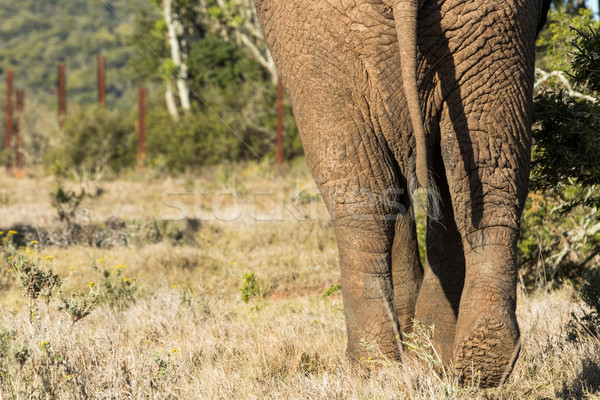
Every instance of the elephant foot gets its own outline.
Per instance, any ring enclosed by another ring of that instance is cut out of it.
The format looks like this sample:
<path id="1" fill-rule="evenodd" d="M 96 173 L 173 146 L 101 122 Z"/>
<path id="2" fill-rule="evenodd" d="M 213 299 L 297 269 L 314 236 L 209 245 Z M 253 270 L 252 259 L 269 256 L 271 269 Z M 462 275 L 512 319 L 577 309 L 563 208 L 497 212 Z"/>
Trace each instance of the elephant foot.
<path id="1" fill-rule="evenodd" d="M 472 330 L 455 346 L 454 359 L 454 368 L 463 381 L 475 380 L 480 379 L 480 387 L 495 387 L 502 383 L 510 374 L 518 357 L 520 346 L 518 327 L 512 323 L 503 321 L 495 317 L 485 316 L 479 319 Z"/>
<path id="2" fill-rule="evenodd" d="M 462 284 L 451 287 L 442 283 L 444 280 L 439 278 L 430 272 L 426 276 L 422 284 L 420 293 L 417 302 L 415 314 L 415 320 L 427 326 L 434 326 L 433 344 L 443 363 L 448 363 L 452 360 L 454 345 L 456 325 L 456 317 Z"/>

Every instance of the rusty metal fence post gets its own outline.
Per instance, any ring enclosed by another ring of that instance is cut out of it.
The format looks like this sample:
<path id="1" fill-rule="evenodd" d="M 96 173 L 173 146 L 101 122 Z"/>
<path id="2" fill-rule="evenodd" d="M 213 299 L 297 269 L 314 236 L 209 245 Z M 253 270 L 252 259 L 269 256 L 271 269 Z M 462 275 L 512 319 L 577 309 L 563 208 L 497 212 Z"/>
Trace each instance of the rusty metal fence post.
<path id="1" fill-rule="evenodd" d="M 101 55 L 97 55 L 97 74 L 98 96 L 98 102 L 101 107 L 105 107 L 106 95 L 106 85 L 105 62 L 105 58 Z"/>
<path id="2" fill-rule="evenodd" d="M 24 111 L 25 109 L 25 93 L 22 89 L 17 91 L 17 105 L 18 119 L 17 142 L 16 165 L 19 177 L 23 175 L 24 159 L 23 155 L 24 141 L 25 115 Z"/>
<path id="3" fill-rule="evenodd" d="M 58 80 L 57 84 L 58 88 L 58 108 L 59 126 L 62 131 L 64 124 L 64 118 L 66 114 L 67 109 L 66 94 L 66 69 L 65 64 L 58 64 Z"/>
<path id="4" fill-rule="evenodd" d="M 137 123 L 138 138 L 137 163 L 138 169 L 142 170 L 144 167 L 145 150 L 146 132 L 145 118 L 146 110 L 146 92 L 145 88 L 141 87 L 138 90 L 138 125 Z"/>
<path id="5" fill-rule="evenodd" d="M 6 168 L 10 171 L 12 167 L 12 146 L 13 124 L 13 101 L 12 97 L 13 91 L 13 70 L 7 70 L 6 85 L 7 101 L 6 106 L 6 129 L 5 144 L 5 148 L 10 155 L 7 161 Z"/>

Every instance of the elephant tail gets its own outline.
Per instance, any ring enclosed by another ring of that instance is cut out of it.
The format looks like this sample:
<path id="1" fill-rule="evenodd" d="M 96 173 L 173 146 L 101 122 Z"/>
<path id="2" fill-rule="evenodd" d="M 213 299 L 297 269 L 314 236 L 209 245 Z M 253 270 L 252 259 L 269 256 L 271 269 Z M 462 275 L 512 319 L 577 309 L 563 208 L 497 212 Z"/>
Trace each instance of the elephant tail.
<path id="1" fill-rule="evenodd" d="M 420 3 L 423 0 L 395 0 L 393 10 L 398 40 L 401 60 L 402 82 L 416 141 L 416 165 L 415 170 L 418 184 L 422 187 L 428 189 L 428 170 L 427 149 L 424 126 L 417 85 L 417 16 Z"/>

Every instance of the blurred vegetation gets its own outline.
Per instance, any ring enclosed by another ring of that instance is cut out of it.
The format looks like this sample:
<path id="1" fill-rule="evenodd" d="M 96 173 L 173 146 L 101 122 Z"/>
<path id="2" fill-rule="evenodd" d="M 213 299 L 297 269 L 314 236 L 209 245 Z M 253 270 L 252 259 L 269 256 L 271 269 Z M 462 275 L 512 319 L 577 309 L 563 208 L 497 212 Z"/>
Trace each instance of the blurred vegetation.
<path id="1" fill-rule="evenodd" d="M 567 339 L 572 342 L 576 341 L 580 341 L 586 336 L 590 336 L 596 340 L 600 340 L 600 271 L 596 270 L 584 274 L 583 283 L 580 295 L 581 300 L 579 312 L 572 312 L 570 321 L 567 325 Z"/>
<path id="2" fill-rule="evenodd" d="M 192 106 L 190 112 L 184 112 L 179 119 L 172 118 L 165 106 L 165 86 L 177 72 L 169 55 L 169 49 L 165 42 L 166 26 L 158 8 L 151 11 L 143 9 L 136 15 L 136 37 L 145 37 L 144 42 L 134 41 L 136 52 L 129 62 L 129 68 L 139 81 L 159 85 L 150 102 L 148 114 L 148 127 L 147 162 L 150 167 L 172 172 L 177 172 L 207 164 L 215 164 L 225 160 L 274 159 L 276 121 L 276 89 L 270 72 L 252 55 L 247 47 L 219 33 L 219 25 L 212 23 L 214 6 L 202 9 L 197 5 L 188 7 L 181 17 L 183 25 L 189 33 L 185 45 L 185 60 L 188 71 L 187 80 Z M 287 159 L 293 159 L 303 154 L 290 104 L 286 101 L 284 113 L 284 152 Z M 230 18 L 240 19 L 239 14 Z"/>
<path id="3" fill-rule="evenodd" d="M 120 110 L 111 110 L 93 105 L 72 110 L 65 119 L 63 131 L 57 137 L 55 142 L 46 155 L 45 160 L 53 173 L 61 173 L 68 170 L 75 173 L 79 176 L 89 175 L 96 178 L 102 178 L 109 174 L 115 174 L 135 165 L 137 140 L 135 135 L 134 116 Z"/>
<path id="4" fill-rule="evenodd" d="M 110 0 L 102 1 L 80 0 L 23 0 L 18 2 L 3 2 L 0 13 L 0 93 L 5 93 L 5 75 L 7 68 L 14 70 L 15 88 L 24 89 L 26 109 L 25 124 L 25 161 L 27 165 L 38 164 L 52 145 L 52 135 L 58 130 L 56 84 L 58 63 L 65 62 L 67 69 L 68 112 L 76 106 L 86 106 L 96 102 L 96 56 L 102 54 L 106 57 L 107 69 L 107 103 L 110 107 L 127 109 L 134 108 L 136 99 L 135 82 L 126 73 L 125 66 L 134 53 L 134 48 L 130 43 L 132 35 L 131 25 L 135 11 L 150 7 L 145 0 Z M 4 143 L 5 109 L 5 95 L 0 97 L 0 138 Z"/>
<path id="5" fill-rule="evenodd" d="M 25 0 L 0 7 L 0 75 L 9 66 L 15 70 L 16 86 L 27 89 L 26 142 L 25 156 L 28 165 L 43 160 L 47 171 L 63 176 L 99 178 L 113 177 L 136 166 L 136 86 L 148 87 L 146 167 L 167 174 L 196 169 L 204 165 L 251 159 L 273 160 L 275 151 L 276 95 L 273 72 L 259 38 L 248 34 L 257 23 L 248 9 L 249 1 L 174 0 L 173 6 L 182 26 L 179 42 L 187 70 L 185 77 L 191 100 L 190 110 L 179 110 L 178 119 L 167 111 L 165 99 L 166 89 L 182 71 L 174 63 L 166 37 L 168 28 L 160 0 L 114 0 L 99 2 L 87 0 L 51 0 L 43 2 Z M 597 267 L 600 239 L 600 226 L 598 222 L 600 167 L 599 110 L 600 76 L 598 23 L 581 1 L 554 1 L 546 29 L 541 32 L 537 45 L 536 94 L 536 118 L 532 170 L 532 193 L 527 201 L 519 246 L 521 277 L 525 286 L 559 285 Z M 67 63 L 69 107 L 63 130 L 59 130 L 56 117 L 56 65 L 59 61 Z M 285 101 L 285 153 L 288 160 L 303 155 L 290 104 Z M 101 53 L 107 58 L 108 100 L 106 110 L 95 106 L 96 55 Z"/>
<path id="6" fill-rule="evenodd" d="M 538 41 L 539 54 L 536 75 L 535 122 L 533 133 L 533 155 L 530 187 L 531 191 L 523 214 L 519 252 L 522 281 L 526 287 L 555 287 L 567 282 L 578 284 L 583 276 L 598 269 L 600 249 L 600 100 L 600 25 L 593 17 L 589 10 L 581 9 L 573 15 L 562 9 L 555 9 L 550 12 L 548 29 L 542 33 Z"/>
<path id="7" fill-rule="evenodd" d="M 95 174 L 99 167 L 116 172 L 135 165 L 135 123 L 137 107 L 136 88 L 142 85 L 149 90 L 147 117 L 148 140 L 146 163 L 164 173 L 174 173 L 227 160 L 274 159 L 276 116 L 276 89 L 270 72 L 256 60 L 246 46 L 217 32 L 216 17 L 207 11 L 216 7 L 210 2 L 203 11 L 200 3 L 175 0 L 174 4 L 186 31 L 192 33 L 185 41 L 185 61 L 189 69 L 187 82 L 192 102 L 192 109 L 175 122 L 167 113 L 165 101 L 165 83 L 178 72 L 172 62 L 166 38 L 166 26 L 160 1 L 140 0 L 128 1 L 54 0 L 42 2 L 26 0 L 18 3 L 7 4 L 0 8 L 0 75 L 4 75 L 7 68 L 14 69 L 16 87 L 26 89 L 25 160 L 28 165 L 44 162 L 46 167 L 60 165 L 65 168 Z M 64 131 L 59 131 L 56 115 L 56 66 L 60 61 L 67 64 L 68 114 Z M 289 103 L 285 103 L 285 159 L 292 159 L 303 154 Z M 107 111 L 96 110 L 96 57 L 103 53 L 107 63 Z M 89 141 L 100 146 L 102 157 L 97 160 L 89 160 L 89 155 L 97 152 L 89 143 L 86 150 L 77 147 Z M 240 14 L 218 14 L 219 24 L 227 24 L 224 18 L 229 17 L 239 22 Z M 3 107 L 0 103 L 0 125 L 5 125 Z M 92 137 L 99 132 L 106 134 L 101 138 Z M 107 149 L 112 144 L 118 144 L 114 150 Z M 0 92 L 5 84 L 1 78 Z"/>
<path id="8" fill-rule="evenodd" d="M 123 75 L 123 68 L 134 52 L 134 47 L 130 44 L 132 33 L 129 26 L 133 21 L 134 13 L 138 10 L 148 8 L 147 0 L 111 0 L 101 1 L 79 0 L 23 0 L 16 2 L 4 2 L 0 8 L 0 72 L 3 76 L 6 68 L 12 68 L 15 73 L 15 84 L 35 96 L 38 101 L 54 105 L 53 110 L 56 110 L 56 64 L 63 61 L 67 64 L 69 104 L 92 104 L 96 99 L 96 56 L 101 53 L 107 58 L 107 87 L 108 103 L 115 104 L 120 98 L 119 106 L 131 105 L 135 98 L 133 82 Z"/>
<path id="9" fill-rule="evenodd" d="M 583 8 L 570 12 L 565 8 L 557 8 L 551 9 L 548 16 L 548 22 L 546 28 L 540 32 L 537 43 L 537 50 L 536 67 L 548 70 L 556 70 L 560 71 L 571 72 L 571 65 L 574 60 L 574 47 L 573 42 L 577 40 L 578 36 L 578 32 L 584 31 L 597 24 L 591 10 Z"/>

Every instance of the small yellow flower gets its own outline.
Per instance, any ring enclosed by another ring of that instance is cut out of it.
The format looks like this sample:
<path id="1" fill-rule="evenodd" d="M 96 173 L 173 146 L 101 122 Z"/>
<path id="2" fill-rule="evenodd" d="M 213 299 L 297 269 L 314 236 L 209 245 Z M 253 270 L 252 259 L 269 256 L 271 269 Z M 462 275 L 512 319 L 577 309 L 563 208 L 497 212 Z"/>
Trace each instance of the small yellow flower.
<path id="1" fill-rule="evenodd" d="M 171 349 L 171 353 L 174 355 L 178 354 L 179 353 L 179 349 Z"/>
<path id="2" fill-rule="evenodd" d="M 131 279 L 126 277 L 123 278 L 123 283 L 127 283 L 131 282 Z"/>
<path id="3" fill-rule="evenodd" d="M 43 258 L 45 259 L 52 262 L 53 260 L 54 262 L 54 257 L 52 256 L 47 256 Z"/>
<path id="4" fill-rule="evenodd" d="M 76 269 L 74 267 L 70 267 L 70 271 L 74 271 Z"/>
<path id="5" fill-rule="evenodd" d="M 33 245 L 39 244 L 38 243 L 38 241 L 35 240 L 30 243 Z"/>
<path id="6" fill-rule="evenodd" d="M 97 262 L 99 264 L 103 262 L 104 260 L 102 257 L 98 259 Z"/>
<path id="7" fill-rule="evenodd" d="M 173 284 L 172 287 L 172 288 L 176 288 L 179 286 L 177 284 Z"/>
<path id="8" fill-rule="evenodd" d="M 145 342 L 148 344 L 152 343 L 152 340 L 149 339 Z"/>
<path id="9" fill-rule="evenodd" d="M 68 374 L 66 372 L 64 378 L 67 382 L 73 379 L 77 376 L 77 373 Z"/>
<path id="10" fill-rule="evenodd" d="M 7 235 L 14 235 L 18 233 L 17 231 L 13 230 L 9 230 L 7 233 Z"/>
<path id="11" fill-rule="evenodd" d="M 234 261 L 233 260 L 232 265 L 236 265 L 237 263 L 238 262 Z"/>
<path id="12" fill-rule="evenodd" d="M 39 343 L 39 347 L 45 347 L 49 344 L 48 343 L 47 341 L 43 341 Z"/>
<path id="13" fill-rule="evenodd" d="M 0 235 L 3 235 L 4 233 L 4 231 L 0 231 Z"/>
<path id="14" fill-rule="evenodd" d="M 93 288 L 95 286 L 95 282 L 92 281 L 87 284 L 87 285 L 89 288 Z"/>

